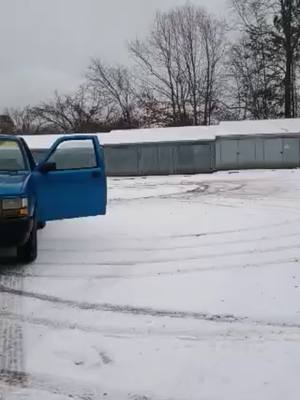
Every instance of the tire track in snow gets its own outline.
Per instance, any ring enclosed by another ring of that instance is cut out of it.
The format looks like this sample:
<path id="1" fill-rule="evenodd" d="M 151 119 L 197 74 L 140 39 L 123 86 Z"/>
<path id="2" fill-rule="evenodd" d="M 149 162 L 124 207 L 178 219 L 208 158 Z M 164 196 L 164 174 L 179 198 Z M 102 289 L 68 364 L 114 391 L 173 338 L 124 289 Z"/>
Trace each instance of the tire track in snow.
<path id="1" fill-rule="evenodd" d="M 33 389 L 55 395 L 65 396 L 69 398 L 80 400 L 97 400 L 103 397 L 104 390 L 96 389 L 92 389 L 90 385 L 81 385 L 74 381 L 69 380 L 69 382 L 66 380 L 62 381 L 61 378 L 49 375 L 22 373 L 22 377 L 21 381 L 13 380 L 17 373 L 15 370 L 4 370 L 2 376 L 0 376 L 0 381 L 10 387 L 26 389 Z M 111 398 L 106 396 L 107 399 Z"/>
<path id="2" fill-rule="evenodd" d="M 160 199 L 179 199 L 184 197 L 184 196 L 197 194 L 198 193 L 205 193 L 209 188 L 209 184 L 189 183 L 181 182 L 180 185 L 183 186 L 198 186 L 187 190 L 165 194 L 159 194 L 159 193 L 151 195 L 146 196 L 122 198 L 122 197 L 113 198 L 109 199 L 108 204 L 117 204 L 125 202 L 131 202 L 143 200 Z M 237 190 L 241 189 L 241 185 L 237 185 L 230 190 Z M 215 192 L 211 194 L 217 193 L 217 189 L 215 189 Z M 172 186 L 178 187 L 178 185 L 174 185 Z"/>
<path id="3" fill-rule="evenodd" d="M 78 400 L 99 400 L 103 398 L 110 400 L 158 400 L 157 397 L 146 397 L 148 396 L 134 393 L 115 392 L 111 393 L 103 387 L 90 383 L 78 382 L 78 380 L 74 380 L 66 377 L 62 378 L 61 377 L 48 374 L 26 373 L 22 373 L 22 382 L 15 381 L 12 385 L 11 381 L 17 372 L 12 370 L 5 370 L 3 373 L 3 377 L 0 376 L 0 382 L 9 386 L 13 386 L 15 388 L 20 388 L 26 391 L 26 389 L 37 390 L 46 393 L 58 396 L 59 395 Z M 41 400 L 43 399 L 43 393 L 41 393 Z M 26 398 L 30 399 L 30 397 L 25 394 Z"/>
<path id="4" fill-rule="evenodd" d="M 19 290 L 5 287 L 0 284 L 0 292 L 8 293 L 14 296 L 19 296 L 56 304 L 81 310 L 109 312 L 134 315 L 139 316 L 165 317 L 179 319 L 189 319 L 223 323 L 246 323 L 264 326 L 282 327 L 291 328 L 300 328 L 300 323 L 274 321 L 270 321 L 255 319 L 245 316 L 236 316 L 232 314 L 215 314 L 203 312 L 183 311 L 156 309 L 149 307 L 143 307 L 124 305 L 118 305 L 107 303 L 98 303 L 82 302 L 60 298 L 55 296 L 40 294 L 33 292 Z"/>
<path id="5" fill-rule="evenodd" d="M 235 322 L 242 320 L 232 315 L 217 315 L 205 313 L 190 312 L 172 311 L 162 310 L 145 307 L 138 307 L 122 305 L 116 305 L 108 303 L 98 303 L 80 302 L 72 300 L 64 299 L 54 296 L 27 291 L 6 287 L 0 284 L 0 292 L 22 297 L 24 297 L 47 302 L 54 303 L 83 310 L 103 311 L 139 315 L 149 315 L 159 317 L 182 318 L 188 318 L 212 321 Z"/>
<path id="6" fill-rule="evenodd" d="M 135 197 L 130 198 L 120 197 L 108 199 L 110 204 L 125 202 L 129 202 L 142 200 L 157 199 L 184 199 L 188 198 L 193 197 L 198 194 L 211 196 L 220 193 L 224 194 L 241 190 L 245 187 L 245 184 L 241 182 L 228 181 L 226 182 L 223 181 L 205 182 L 183 181 L 179 183 L 169 184 L 167 185 L 176 187 L 181 186 L 185 186 L 189 187 L 194 186 L 193 188 L 182 191 L 176 191 L 172 193 L 165 194 L 161 193 L 145 196 Z M 158 185 L 152 185 L 150 186 L 156 188 Z M 144 188 L 145 184 L 141 187 Z"/>
<path id="7" fill-rule="evenodd" d="M 12 383 L 17 382 L 23 382 L 24 361 L 23 342 L 23 326 L 17 321 L 11 321 L 1 318 L 0 321 L 0 379 L 5 375 L 5 370 L 12 370 L 16 372 L 5 378 Z M 8 296 L 6 293 L 0 293 L 0 310 L 10 312 L 20 312 L 21 306 L 22 298 Z M 22 291 L 23 289 L 23 277 L 7 276 L 0 276 L 0 285 L 7 285 L 8 289 Z"/>
<path id="8" fill-rule="evenodd" d="M 268 230 L 273 230 L 274 228 L 286 226 L 292 224 L 299 226 L 300 218 L 291 220 L 287 220 L 280 222 L 267 224 L 256 226 L 246 228 L 230 229 L 216 231 L 204 232 L 184 234 L 172 235 L 165 237 L 166 238 L 173 239 L 189 238 L 200 237 L 221 236 L 225 234 L 229 234 L 246 233 L 255 231 Z M 164 239 L 163 237 L 159 237 L 159 239 Z"/>
<path id="9" fill-rule="evenodd" d="M 159 330 L 146 328 L 142 329 L 137 328 L 111 327 L 101 327 L 82 324 L 81 323 L 63 320 L 54 320 L 46 318 L 20 315 L 21 314 L 0 313 L 0 317 L 6 319 L 29 325 L 45 327 L 54 330 L 63 330 L 78 331 L 90 334 L 102 334 L 103 336 L 121 339 L 133 339 L 138 337 L 143 338 L 151 336 L 154 337 L 164 337 L 183 340 L 202 340 L 211 339 L 212 335 L 210 332 L 206 333 L 200 329 L 198 330 L 185 331 L 165 329 L 160 328 Z M 247 339 L 260 337 L 263 335 L 264 339 L 273 340 L 277 337 L 279 341 L 291 340 L 291 336 L 282 336 L 283 328 L 285 329 L 285 334 L 290 333 L 295 333 L 295 329 L 299 330 L 300 324 L 288 324 L 283 322 L 267 321 L 255 321 L 245 317 L 245 320 L 237 322 L 240 329 L 233 334 L 232 327 L 232 321 L 229 325 L 225 323 L 224 330 L 213 332 L 214 340 L 218 339 L 223 340 L 227 338 L 230 340 L 244 340 L 246 335 Z M 256 330 L 249 330 L 249 326 L 256 326 Z M 273 329 L 270 332 L 265 330 L 269 328 Z M 299 341 L 298 336 L 294 340 Z M 213 323 L 217 321 L 210 321 Z"/>
<path id="10" fill-rule="evenodd" d="M 160 277 L 168 276 L 185 275 L 192 273 L 211 272 L 219 272 L 231 270 L 242 270 L 252 268 L 260 268 L 291 264 L 299 264 L 300 259 L 293 257 L 289 258 L 253 263 L 249 263 L 242 265 L 240 263 L 226 266 L 216 267 L 215 266 L 183 268 L 170 271 L 160 271 L 148 273 L 132 274 L 126 275 L 122 274 L 98 275 L 90 275 L 86 274 L 82 275 L 76 275 L 48 274 L 39 274 L 31 272 L 15 272 L 11 271 L 4 273 L 8 275 L 19 275 L 25 278 L 37 278 L 64 279 L 68 279 L 72 280 L 76 279 L 99 280 L 122 279 L 128 280 L 133 279 L 138 279 Z"/>
<path id="11" fill-rule="evenodd" d="M 300 222 L 300 218 L 295 218 L 291 220 L 287 219 L 283 221 L 274 223 L 259 225 L 252 226 L 247 228 L 227 229 L 215 231 L 201 232 L 189 233 L 185 234 L 167 235 L 161 235 L 153 237 L 154 236 L 148 237 L 128 238 L 128 235 L 125 236 L 121 235 L 115 235 L 116 238 L 131 242 L 135 241 L 139 243 L 144 242 L 156 240 L 167 240 L 189 238 L 195 238 L 215 236 L 221 236 L 231 234 L 235 234 L 246 233 L 255 231 L 268 230 L 272 230 L 276 228 L 284 227 L 288 225 L 295 225 L 298 227 Z M 77 243 L 80 245 L 91 242 L 90 240 L 80 239 L 76 239 L 72 238 L 72 243 Z M 54 243 L 56 247 L 56 245 L 60 243 L 62 239 L 48 238 L 47 241 L 49 243 Z M 101 238 L 99 236 L 99 241 Z"/>
<path id="12" fill-rule="evenodd" d="M 131 252 L 152 252 L 150 253 L 156 252 L 171 251 L 175 249 L 186 250 L 192 249 L 216 247 L 225 245 L 238 244 L 259 243 L 268 241 L 272 241 L 278 239 L 289 238 L 293 237 L 298 236 L 300 237 L 300 231 L 293 231 L 293 232 L 284 234 L 279 232 L 270 236 L 265 234 L 264 236 L 254 238 L 236 239 L 224 241 L 216 242 L 216 241 L 208 243 L 195 243 L 192 245 L 175 245 L 163 247 L 121 247 L 123 246 L 102 249 L 96 248 L 81 249 L 75 248 L 63 248 L 59 249 L 53 248 L 40 248 L 40 252 L 48 253 L 49 252 L 53 253 L 54 251 L 58 253 L 78 253 L 83 254 L 92 252 L 96 254 L 101 254 L 110 253 L 114 251 Z"/>
<path id="13" fill-rule="evenodd" d="M 65 261 L 58 263 L 62 266 L 105 266 L 109 267 L 118 266 L 135 266 L 146 265 L 165 264 L 177 262 L 194 261 L 209 259 L 214 259 L 237 256 L 255 255 L 273 253 L 277 253 L 282 251 L 300 249 L 300 242 L 293 245 L 289 245 L 272 247 L 261 249 L 252 249 L 236 251 L 230 251 L 217 254 L 214 252 L 212 253 L 202 254 L 191 256 L 184 256 L 173 258 L 162 258 L 154 260 L 147 260 L 143 259 L 131 261 L 99 262 L 90 261 L 92 262 L 85 261 L 79 262 L 69 261 Z M 50 262 L 42 261 L 38 263 L 41 266 L 57 265 L 57 262 Z"/>

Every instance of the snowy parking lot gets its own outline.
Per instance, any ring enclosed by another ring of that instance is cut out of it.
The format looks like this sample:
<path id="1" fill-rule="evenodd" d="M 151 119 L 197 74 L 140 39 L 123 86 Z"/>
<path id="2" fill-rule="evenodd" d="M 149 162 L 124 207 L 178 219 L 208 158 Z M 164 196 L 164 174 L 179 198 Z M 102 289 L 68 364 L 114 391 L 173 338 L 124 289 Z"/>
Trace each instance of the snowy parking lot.
<path id="1" fill-rule="evenodd" d="M 37 262 L 29 266 L 0 265 L 0 400 L 57 400 L 76 399 L 143 400 L 295 400 L 300 398 L 299 374 L 300 362 L 300 170 L 252 171 L 206 175 L 109 179 L 108 215 L 104 217 L 50 223 L 39 234 L 39 256 Z"/>

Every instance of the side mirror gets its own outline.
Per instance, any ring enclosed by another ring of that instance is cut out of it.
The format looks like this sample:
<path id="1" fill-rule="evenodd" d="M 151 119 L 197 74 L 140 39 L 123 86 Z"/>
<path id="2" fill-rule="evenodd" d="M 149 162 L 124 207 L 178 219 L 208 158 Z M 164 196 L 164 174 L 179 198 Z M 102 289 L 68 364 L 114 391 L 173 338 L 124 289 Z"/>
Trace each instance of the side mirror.
<path id="1" fill-rule="evenodd" d="M 46 173 L 57 170 L 56 169 L 56 163 L 54 162 L 45 162 L 38 165 L 38 171 L 42 173 Z"/>

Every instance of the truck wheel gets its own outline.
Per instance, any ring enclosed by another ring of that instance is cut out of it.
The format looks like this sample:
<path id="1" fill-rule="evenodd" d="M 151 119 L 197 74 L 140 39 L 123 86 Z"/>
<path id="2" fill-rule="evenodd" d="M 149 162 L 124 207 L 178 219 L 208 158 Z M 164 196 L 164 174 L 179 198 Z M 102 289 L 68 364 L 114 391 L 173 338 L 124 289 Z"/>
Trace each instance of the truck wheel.
<path id="1" fill-rule="evenodd" d="M 20 262 L 25 263 L 30 263 L 36 260 L 37 256 L 37 226 L 36 222 L 35 222 L 28 240 L 23 246 L 18 247 L 17 252 L 17 257 Z"/>
<path id="2" fill-rule="evenodd" d="M 46 224 L 46 222 L 40 222 L 42 221 L 38 222 L 37 227 L 38 230 L 41 230 L 45 228 Z"/>

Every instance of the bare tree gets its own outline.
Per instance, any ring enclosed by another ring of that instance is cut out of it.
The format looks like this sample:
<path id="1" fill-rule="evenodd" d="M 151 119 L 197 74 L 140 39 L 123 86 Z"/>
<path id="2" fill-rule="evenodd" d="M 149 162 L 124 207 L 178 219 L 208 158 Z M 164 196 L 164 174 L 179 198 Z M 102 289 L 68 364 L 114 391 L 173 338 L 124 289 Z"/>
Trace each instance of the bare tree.
<path id="1" fill-rule="evenodd" d="M 107 130 L 107 127 L 112 123 L 114 111 L 110 104 L 104 97 L 100 97 L 99 94 L 85 86 L 81 86 L 75 94 L 71 95 L 60 95 L 56 92 L 53 100 L 49 102 L 45 102 L 34 108 L 33 113 L 46 123 L 55 127 L 57 130 L 68 133 L 93 132 L 100 130 Z"/>
<path id="2" fill-rule="evenodd" d="M 224 61 L 225 49 L 224 37 L 225 31 L 225 24 L 207 15 L 202 15 L 200 14 L 198 18 L 200 18 L 201 33 L 202 39 L 204 45 L 205 57 L 204 106 L 203 125 L 210 125 L 212 113 L 217 106 L 218 101 L 220 100 L 218 91 L 221 87 L 222 73 L 222 62 Z"/>
<path id="3" fill-rule="evenodd" d="M 281 68 L 284 104 L 284 114 L 287 118 L 296 116 L 297 107 L 296 90 L 297 63 L 299 59 L 300 35 L 300 0 L 232 0 L 233 5 L 241 21 L 243 32 L 254 41 L 264 41 L 269 48 L 269 52 L 281 56 L 277 60 L 276 68 Z"/>
<path id="4" fill-rule="evenodd" d="M 6 134 L 10 134 L 11 135 L 16 133 L 16 128 L 13 120 L 11 117 L 11 116 L 7 110 L 5 113 L 5 114 L 0 115 L 0 133 Z"/>
<path id="5" fill-rule="evenodd" d="M 89 67 L 87 74 L 88 83 L 97 93 L 105 98 L 120 114 L 120 119 L 123 119 L 124 123 L 124 127 L 133 128 L 138 125 L 135 113 L 137 97 L 134 85 L 134 81 L 133 77 L 127 68 L 122 66 L 110 66 L 106 65 L 99 59 L 93 59 Z"/>
<path id="6" fill-rule="evenodd" d="M 295 98 L 296 70 L 296 63 L 299 58 L 300 52 L 299 48 L 300 46 L 300 0 L 278 0 L 275 4 L 275 8 L 274 25 L 276 29 L 273 33 L 274 36 L 275 52 L 277 49 L 282 51 L 284 58 L 284 66 L 285 70 L 284 83 L 285 111 L 285 115 L 287 118 L 296 116 L 296 110 L 297 102 Z"/>
<path id="7" fill-rule="evenodd" d="M 229 78 L 233 84 L 231 94 L 231 104 L 239 113 L 238 117 L 243 119 L 247 118 L 262 119 L 276 118 L 282 116 L 283 98 L 281 94 L 282 84 L 282 71 L 278 66 L 278 55 L 270 50 L 268 42 L 257 38 L 255 40 L 250 36 L 245 36 L 231 47 L 229 69 Z"/>
<path id="8" fill-rule="evenodd" d="M 176 125 L 189 124 L 210 123 L 210 116 L 214 109 L 215 98 L 217 91 L 219 67 L 223 50 L 224 40 L 224 33 L 221 22 L 211 17 L 201 8 L 189 4 L 164 13 L 158 12 L 148 39 L 144 41 L 136 40 L 129 44 L 130 51 L 138 65 L 141 86 L 151 91 L 153 97 L 159 99 L 162 105 L 169 104 L 170 124 Z"/>
<path id="9" fill-rule="evenodd" d="M 178 38 L 175 31 L 175 16 L 170 14 L 161 13 L 157 13 L 153 27 L 148 40 L 144 41 L 137 40 L 129 44 L 129 48 L 136 61 L 140 70 L 140 75 L 141 85 L 149 90 L 153 93 L 153 97 L 158 98 L 162 104 L 169 103 L 169 109 L 166 116 L 169 121 L 167 124 L 177 125 L 187 123 L 187 115 L 188 83 L 186 79 L 186 72 L 184 64 L 176 42 Z"/>
<path id="10" fill-rule="evenodd" d="M 33 108 L 29 106 L 26 106 L 22 108 L 11 108 L 6 110 L 6 114 L 9 115 L 14 124 L 15 128 L 15 134 L 37 134 L 42 133 L 45 126 L 45 122 L 40 116 L 36 114 Z"/>

